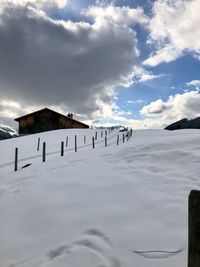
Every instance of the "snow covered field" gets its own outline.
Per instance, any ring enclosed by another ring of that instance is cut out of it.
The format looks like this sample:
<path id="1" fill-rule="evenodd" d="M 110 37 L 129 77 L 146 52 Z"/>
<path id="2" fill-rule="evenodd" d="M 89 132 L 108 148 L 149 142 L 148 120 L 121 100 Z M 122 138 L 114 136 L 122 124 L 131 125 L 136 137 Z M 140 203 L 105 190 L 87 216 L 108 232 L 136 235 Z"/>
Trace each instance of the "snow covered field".
<path id="1" fill-rule="evenodd" d="M 187 267 L 187 207 L 188 195 L 191 189 L 200 189 L 200 130 L 183 130 L 171 132 L 160 130 L 152 130 L 134 131 L 132 139 L 116 146 L 118 132 L 114 132 L 108 136 L 108 147 L 104 147 L 104 138 L 100 138 L 100 129 L 98 133 L 98 144 L 92 150 L 91 139 L 96 130 L 61 130 L 0 141 L 0 267 L 7 267 L 175 267 Z M 37 141 L 38 137 L 47 142 L 47 162 L 42 163 L 41 150 L 37 152 Z M 14 148 L 19 146 L 19 171 L 14 172 Z M 65 140 L 69 136 L 69 145 L 66 149 L 64 157 L 60 157 L 60 142 Z M 74 152 L 74 134 L 78 135 L 78 153 Z M 87 135 L 87 145 L 83 144 L 84 135 Z M 20 168 L 28 163 L 33 163 L 27 168 Z"/>

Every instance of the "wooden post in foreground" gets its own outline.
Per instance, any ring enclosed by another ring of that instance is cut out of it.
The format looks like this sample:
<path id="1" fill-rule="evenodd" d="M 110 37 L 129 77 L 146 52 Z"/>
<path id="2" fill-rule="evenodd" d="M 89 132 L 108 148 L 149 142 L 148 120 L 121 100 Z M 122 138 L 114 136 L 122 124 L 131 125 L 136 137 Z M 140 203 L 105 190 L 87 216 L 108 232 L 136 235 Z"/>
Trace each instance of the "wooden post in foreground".
<path id="1" fill-rule="evenodd" d="M 15 148 L 15 164 L 14 171 L 17 171 L 18 167 L 18 148 Z"/>
<path id="2" fill-rule="evenodd" d="M 188 240 L 189 244 L 188 245 L 188 267 L 199 267 L 200 265 L 200 191 L 196 190 L 192 190 L 190 193 L 189 198 L 189 218 Z"/>
<path id="3" fill-rule="evenodd" d="M 37 151 L 39 151 L 40 145 L 40 138 L 38 138 Z"/>
<path id="4" fill-rule="evenodd" d="M 123 132 L 123 144 L 125 141 L 125 136 Z"/>
<path id="5" fill-rule="evenodd" d="M 75 152 L 77 152 L 77 136 L 75 134 Z"/>
<path id="6" fill-rule="evenodd" d="M 64 156 L 64 142 L 62 140 L 61 145 L 61 156 Z"/>
<path id="7" fill-rule="evenodd" d="M 119 145 L 119 134 L 117 137 L 117 145 Z"/>
<path id="8" fill-rule="evenodd" d="M 42 162 L 46 162 L 46 142 L 43 142 L 43 147 L 42 158 Z"/>

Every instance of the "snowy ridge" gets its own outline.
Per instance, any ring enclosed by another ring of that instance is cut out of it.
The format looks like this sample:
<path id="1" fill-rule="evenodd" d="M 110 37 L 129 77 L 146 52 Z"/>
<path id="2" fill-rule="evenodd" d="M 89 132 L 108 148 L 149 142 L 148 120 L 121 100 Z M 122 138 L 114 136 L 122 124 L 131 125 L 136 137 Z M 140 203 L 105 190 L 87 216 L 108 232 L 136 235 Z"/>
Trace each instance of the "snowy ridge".
<path id="1" fill-rule="evenodd" d="M 0 266 L 7 267 L 62 267 L 66 266 L 75 267 L 140 267 L 187 267 L 187 203 L 190 189 L 200 189 L 200 141 L 199 130 L 185 130 L 173 132 L 155 130 L 133 131 L 133 138 L 122 144 L 122 135 L 120 135 L 120 145 L 116 146 L 118 131 L 114 131 L 109 136 L 108 147 L 105 147 L 104 140 L 98 129 L 98 139 L 93 150 L 91 142 L 96 130 L 61 130 L 1 141 L 0 148 L 5 157 L 0 157 L 0 227 L 1 231 L 0 242 Z M 42 142 L 47 142 L 47 162 L 41 163 L 41 150 L 37 152 L 37 142 L 39 136 Z M 19 147 L 19 171 L 13 172 L 13 151 L 16 146 Z M 60 157 L 60 142 L 65 140 L 69 136 L 69 145 L 65 150 L 64 156 Z M 74 153 L 74 137 L 76 133 L 78 140 L 78 152 Z M 26 163 L 33 163 L 28 168 L 20 169 Z M 84 135 L 87 135 L 87 143 L 83 143 Z"/>
<path id="2" fill-rule="evenodd" d="M 6 125 L 0 124 L 0 140 L 8 139 L 14 137 L 18 136 L 17 135 L 16 131 L 10 127 Z"/>

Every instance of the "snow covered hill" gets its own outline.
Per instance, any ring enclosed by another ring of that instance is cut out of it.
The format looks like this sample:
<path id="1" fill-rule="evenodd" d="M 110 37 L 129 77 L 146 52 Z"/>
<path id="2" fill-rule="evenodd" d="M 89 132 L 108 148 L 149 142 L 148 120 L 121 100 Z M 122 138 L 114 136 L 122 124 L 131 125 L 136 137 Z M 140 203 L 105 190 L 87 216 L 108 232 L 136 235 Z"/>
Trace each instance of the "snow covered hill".
<path id="1" fill-rule="evenodd" d="M 122 142 L 122 132 L 115 131 L 108 135 L 108 144 L 106 148 L 103 140 L 105 136 L 101 137 L 101 130 L 98 130 L 98 137 L 93 150 L 91 142 L 96 130 L 60 130 L 5 140 L 0 142 L 0 251 L 0 266 L 5 267 L 125 267 L 187 267 L 187 207 L 188 195 L 191 189 L 200 189 L 200 130 L 183 130 L 172 132 L 161 130 L 153 130 L 133 131 L 133 137 L 128 141 Z M 37 145 L 38 137 L 47 143 L 47 161 L 42 163 L 41 150 L 37 152 Z M 14 148 L 19 147 L 19 170 L 14 172 Z M 60 156 L 60 142 L 65 140 L 68 135 L 68 146 L 63 157 Z M 74 137 L 76 133 L 78 140 L 78 151 L 74 153 Z M 118 133 L 121 141 L 116 145 Z M 26 168 L 21 168 L 27 164 L 32 164 Z M 86 135 L 86 144 L 84 144 L 84 135 Z"/>

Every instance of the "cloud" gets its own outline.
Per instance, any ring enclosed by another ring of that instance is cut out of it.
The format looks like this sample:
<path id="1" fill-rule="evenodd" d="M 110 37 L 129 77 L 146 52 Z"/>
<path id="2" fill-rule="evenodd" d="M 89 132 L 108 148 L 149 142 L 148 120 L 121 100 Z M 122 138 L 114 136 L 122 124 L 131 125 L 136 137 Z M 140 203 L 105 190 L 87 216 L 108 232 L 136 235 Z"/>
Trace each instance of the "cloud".
<path id="1" fill-rule="evenodd" d="M 136 100 L 131 100 L 127 101 L 127 104 L 140 104 L 146 102 L 144 100 L 140 99 Z"/>
<path id="2" fill-rule="evenodd" d="M 196 26 L 200 24 L 199 8 L 200 6 L 200 0 L 193 0 L 189 1 L 181 0 L 158 0 L 154 2 L 152 13 L 153 14 L 149 24 L 149 28 L 150 34 L 148 42 L 156 47 L 156 52 L 151 55 L 144 63 L 144 65 L 155 66 L 163 62 L 169 62 L 174 60 L 181 56 L 185 53 L 191 53 L 197 58 L 199 58 L 200 52 L 200 39 L 197 37 L 200 36 L 200 28 Z"/>
<path id="3" fill-rule="evenodd" d="M 165 122 L 166 125 L 177 120 L 184 118 L 193 118 L 199 116 L 200 116 L 200 94 L 198 90 L 193 90 L 193 91 L 182 93 L 184 94 L 177 94 L 169 96 L 169 97 L 166 102 L 160 99 L 159 99 L 150 103 L 150 104 L 143 107 L 140 111 L 141 115 L 143 115 L 147 117 L 154 118 L 159 121 Z"/>
<path id="4" fill-rule="evenodd" d="M 0 8 L 6 5 L 11 4 L 9 5 L 23 6 L 27 5 L 32 6 L 39 8 L 44 8 L 44 7 L 48 9 L 49 8 L 64 8 L 67 4 L 68 1 L 66 0 L 1 0 Z"/>
<path id="5" fill-rule="evenodd" d="M 159 99 L 155 101 L 150 103 L 149 105 L 143 107 L 140 112 L 141 114 L 147 116 L 151 116 L 153 114 L 158 114 L 163 113 L 163 112 L 171 107 L 171 103 L 166 103 L 162 101 L 164 100 Z"/>
<path id="6" fill-rule="evenodd" d="M 140 114 L 144 117 L 142 119 L 138 118 L 139 119 L 134 119 L 124 116 L 122 111 L 122 113 L 113 112 L 111 106 L 107 114 L 112 114 L 112 120 L 102 123 L 102 121 L 96 122 L 96 126 L 104 125 L 107 126 L 118 124 L 121 124 L 134 129 L 152 129 L 159 128 L 157 129 L 163 128 L 172 123 L 178 120 L 185 118 L 194 118 L 200 115 L 200 94 L 198 90 L 193 90 L 193 91 L 182 93 L 184 94 L 179 94 L 171 95 L 165 102 L 161 99 L 152 102 L 148 105 L 142 106 L 144 107 L 140 110 Z M 133 101 L 129 101 L 130 104 L 137 102 L 138 101 Z"/>
<path id="7" fill-rule="evenodd" d="M 155 79 L 160 78 L 164 76 L 164 74 L 156 75 L 154 74 L 150 71 L 145 70 L 143 67 L 139 66 L 135 66 L 134 68 L 134 72 L 133 79 L 134 83 L 140 83 L 149 81 Z"/>
<path id="8" fill-rule="evenodd" d="M 85 16 L 89 16 L 91 20 L 90 24 L 83 21 L 79 22 L 52 20 L 38 5 L 36 9 L 34 5 L 24 5 L 27 1 L 23 0 L 13 1 L 5 4 L 1 11 L 0 18 L 0 92 L 3 99 L 16 102 L 23 108 L 18 110 L 19 114 L 27 108 L 49 106 L 61 107 L 63 111 L 68 111 L 83 115 L 88 118 L 95 118 L 99 116 L 103 117 L 106 113 L 106 107 L 113 106 L 113 98 L 115 94 L 114 88 L 118 86 L 128 86 L 133 83 L 134 67 L 139 65 L 139 51 L 137 47 L 137 41 L 136 34 L 130 26 L 139 23 L 145 24 L 147 20 L 142 9 L 121 8 L 113 6 L 97 7 L 91 7 L 84 12 Z M 51 1 L 62 6 L 67 1 Z M 38 0 L 34 3 L 40 3 L 44 4 L 47 2 Z M 0 111 L 1 112 L 6 108 L 1 106 Z"/>
<path id="9" fill-rule="evenodd" d="M 142 119 L 138 118 L 138 119 L 131 119 L 120 114 L 115 114 L 112 112 L 112 108 L 109 109 L 112 114 L 112 120 L 105 123 L 105 121 L 103 124 L 109 126 L 115 124 L 121 124 L 134 129 L 152 129 L 159 128 L 157 129 L 163 128 L 172 123 L 178 120 L 185 118 L 190 118 L 188 119 L 194 118 L 200 115 L 200 95 L 199 90 L 194 90 L 181 94 L 177 94 L 169 96 L 169 98 L 165 101 L 161 99 L 157 99 L 156 101 L 152 101 L 150 104 L 146 105 L 141 108 L 140 113 L 143 117 Z M 129 104 L 142 103 L 142 101 L 137 101 L 131 100 L 126 103 Z M 97 127 L 98 126 L 102 125 L 102 120 L 96 123 Z"/>
<path id="10" fill-rule="evenodd" d="M 193 80 L 187 83 L 185 84 L 188 86 L 200 87 L 200 80 Z"/>
<path id="11" fill-rule="evenodd" d="M 112 5 L 104 6 L 92 6 L 90 7 L 84 12 L 83 13 L 91 17 L 95 20 L 96 26 L 101 26 L 105 23 L 107 24 L 108 22 L 113 23 L 119 25 L 131 25 L 137 23 L 143 24 L 147 24 L 148 22 L 148 18 L 144 13 L 143 9 L 138 7 L 134 9 L 127 6 L 118 7 L 111 4 Z"/>

